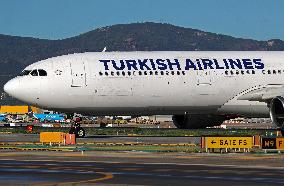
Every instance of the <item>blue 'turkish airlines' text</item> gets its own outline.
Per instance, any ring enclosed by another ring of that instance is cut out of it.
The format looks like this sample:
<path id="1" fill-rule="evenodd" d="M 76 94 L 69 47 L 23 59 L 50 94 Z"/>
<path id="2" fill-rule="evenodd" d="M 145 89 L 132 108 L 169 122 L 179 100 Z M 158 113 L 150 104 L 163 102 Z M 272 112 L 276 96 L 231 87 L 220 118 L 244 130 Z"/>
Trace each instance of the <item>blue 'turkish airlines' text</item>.
<path id="1" fill-rule="evenodd" d="M 99 62 L 103 63 L 105 70 L 115 69 L 116 70 L 192 70 L 221 69 L 264 69 L 264 64 L 261 59 L 257 58 L 250 59 L 248 58 L 244 59 L 228 58 L 220 60 L 214 59 L 185 59 L 185 63 L 180 63 L 180 59 L 165 59 L 160 58 L 156 59 L 132 59 L 110 60 L 112 59 L 106 60 L 99 60 Z"/>

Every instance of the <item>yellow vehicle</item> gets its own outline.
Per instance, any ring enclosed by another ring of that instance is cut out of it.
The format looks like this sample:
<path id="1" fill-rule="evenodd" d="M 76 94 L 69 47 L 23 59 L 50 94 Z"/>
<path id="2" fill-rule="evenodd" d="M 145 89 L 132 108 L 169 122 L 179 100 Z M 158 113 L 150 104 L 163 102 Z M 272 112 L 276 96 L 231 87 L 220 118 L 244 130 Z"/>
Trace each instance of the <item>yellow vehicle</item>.
<path id="1" fill-rule="evenodd" d="M 0 113 L 5 114 L 26 114 L 32 111 L 34 113 L 41 113 L 41 109 L 31 106 L 26 105 L 14 106 L 4 105 L 0 107 Z"/>
<path id="2" fill-rule="evenodd" d="M 7 114 L 25 114 L 29 112 L 29 106 L 1 106 L 0 113 Z"/>
<path id="3" fill-rule="evenodd" d="M 118 125 L 123 124 L 127 124 L 128 122 L 122 118 L 119 117 L 117 118 L 113 121 L 113 124 L 117 124 Z"/>

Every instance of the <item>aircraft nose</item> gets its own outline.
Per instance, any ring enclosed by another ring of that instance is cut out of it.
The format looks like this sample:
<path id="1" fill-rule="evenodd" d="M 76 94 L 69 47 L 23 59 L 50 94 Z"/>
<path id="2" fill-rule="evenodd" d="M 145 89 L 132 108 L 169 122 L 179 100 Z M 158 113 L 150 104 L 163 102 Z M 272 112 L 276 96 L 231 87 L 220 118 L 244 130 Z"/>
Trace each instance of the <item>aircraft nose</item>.
<path id="1" fill-rule="evenodd" d="M 19 85 L 19 81 L 15 79 L 13 79 L 9 81 L 4 85 L 4 91 L 11 96 L 13 96 L 17 93 Z"/>

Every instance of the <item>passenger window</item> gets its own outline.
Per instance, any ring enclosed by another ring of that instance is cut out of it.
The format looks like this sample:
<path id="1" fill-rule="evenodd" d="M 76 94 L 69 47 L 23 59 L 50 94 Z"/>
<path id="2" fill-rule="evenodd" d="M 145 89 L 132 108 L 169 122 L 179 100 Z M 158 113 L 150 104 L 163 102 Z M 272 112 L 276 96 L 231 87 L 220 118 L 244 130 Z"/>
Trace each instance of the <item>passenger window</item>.
<path id="1" fill-rule="evenodd" d="M 38 72 L 39 76 L 47 76 L 47 72 L 45 70 L 41 69 L 39 69 Z"/>
<path id="2" fill-rule="evenodd" d="M 38 76 L 38 71 L 37 70 L 33 70 L 31 73 L 32 76 Z"/>

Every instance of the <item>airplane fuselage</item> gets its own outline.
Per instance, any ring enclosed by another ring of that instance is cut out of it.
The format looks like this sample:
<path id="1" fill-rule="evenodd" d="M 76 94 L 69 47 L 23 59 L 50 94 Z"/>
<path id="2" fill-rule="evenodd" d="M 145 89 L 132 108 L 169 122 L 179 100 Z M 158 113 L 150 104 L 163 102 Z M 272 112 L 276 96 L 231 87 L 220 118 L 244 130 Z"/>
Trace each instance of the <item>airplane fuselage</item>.
<path id="1" fill-rule="evenodd" d="M 96 115 L 135 115 L 172 114 L 236 114 L 251 117 L 264 117 L 269 116 L 269 110 L 266 103 L 257 101 L 237 100 L 240 96 L 248 92 L 264 87 L 276 87 L 284 84 L 284 52 L 229 52 L 110 52 L 73 54 L 51 58 L 33 64 L 25 68 L 25 72 L 42 69 L 47 72 L 47 76 L 33 76 L 29 74 L 16 77 L 5 85 L 5 91 L 17 98 L 28 103 L 44 108 L 66 112 L 75 112 Z"/>

